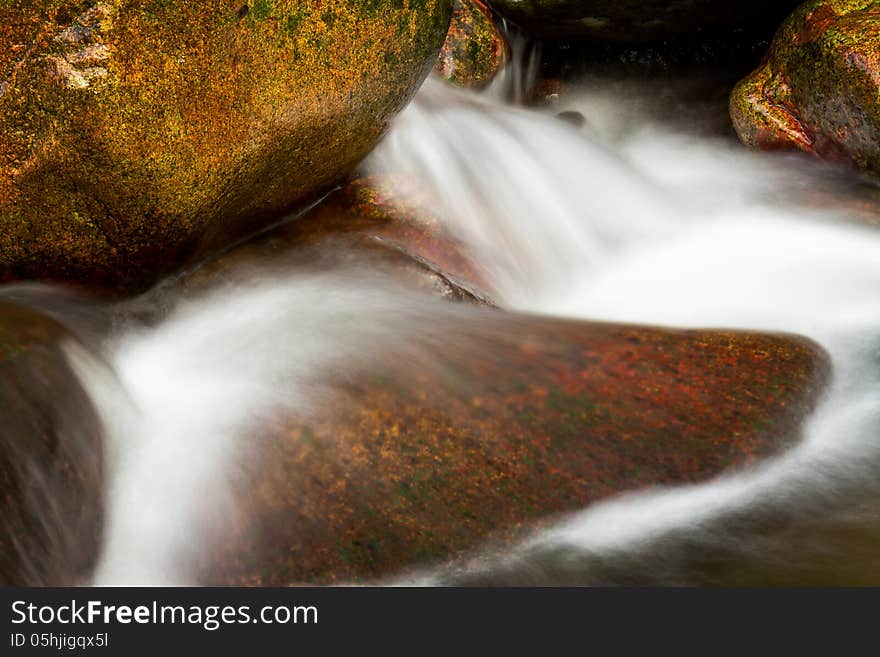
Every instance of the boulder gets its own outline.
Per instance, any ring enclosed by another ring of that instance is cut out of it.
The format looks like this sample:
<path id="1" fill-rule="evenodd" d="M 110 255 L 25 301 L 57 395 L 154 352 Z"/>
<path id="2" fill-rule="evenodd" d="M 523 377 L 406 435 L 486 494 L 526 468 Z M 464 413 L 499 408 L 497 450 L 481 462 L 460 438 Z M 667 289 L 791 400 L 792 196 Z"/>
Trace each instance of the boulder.
<path id="1" fill-rule="evenodd" d="M 448 81 L 461 86 L 479 88 L 488 85 L 495 77 L 510 57 L 507 42 L 495 24 L 490 9 L 479 0 L 456 0 L 451 25 L 434 70 L 441 76 Z"/>
<path id="2" fill-rule="evenodd" d="M 10 0 L 0 8 L 0 279 L 48 279 L 81 282 L 128 290 L 144 287 L 182 263 L 190 263 L 267 225 L 287 211 L 324 192 L 348 174 L 382 136 L 391 118 L 404 106 L 433 67 L 451 18 L 452 0 L 210 0 L 198 3 L 179 0 L 98 1 Z"/>
<path id="3" fill-rule="evenodd" d="M 378 366 L 356 374 L 349 370 L 338 395 L 310 417 L 282 417 L 274 434 L 252 442 L 255 450 L 238 492 L 240 511 L 207 553 L 200 581 L 211 584 L 273 585 L 365 581 L 449 558 L 471 549 L 488 536 L 502 544 L 560 512 L 578 509 L 613 494 L 661 485 L 701 481 L 782 449 L 797 437 L 799 424 L 812 407 L 829 371 L 826 356 L 815 344 L 797 337 L 721 331 L 684 331 L 536 318 L 471 308 L 466 317 L 437 323 L 432 351 L 418 361 L 409 340 L 396 352 L 377 355 Z"/>
<path id="4" fill-rule="evenodd" d="M 875 0 L 812 0 L 799 7 L 780 28 L 762 65 L 735 87 L 730 100 L 730 112 L 738 134 L 746 145 L 763 149 L 797 149 L 831 159 L 851 162 L 861 168 L 875 173 L 880 172 L 880 3 Z"/>

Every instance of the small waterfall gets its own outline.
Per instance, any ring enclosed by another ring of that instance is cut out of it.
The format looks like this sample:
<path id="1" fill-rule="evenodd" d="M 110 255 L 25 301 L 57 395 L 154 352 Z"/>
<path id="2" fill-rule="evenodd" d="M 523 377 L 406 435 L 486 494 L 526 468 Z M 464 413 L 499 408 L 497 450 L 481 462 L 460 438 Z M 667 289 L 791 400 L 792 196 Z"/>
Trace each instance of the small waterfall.
<path id="1" fill-rule="evenodd" d="M 880 397 L 880 234 L 837 211 L 789 201 L 813 186 L 830 186 L 825 173 L 796 159 L 750 155 L 724 141 L 676 132 L 628 110 L 634 97 L 588 87 L 570 97 L 567 108 L 584 113 L 590 128 L 578 129 L 549 114 L 505 104 L 495 91 L 479 96 L 429 80 L 366 165 L 373 174 L 408 174 L 430 190 L 447 225 L 488 273 L 504 307 L 533 313 L 689 327 L 730 327 L 802 333 L 822 343 L 832 356 L 835 381 L 805 429 L 803 445 L 781 457 L 710 483 L 621 496 L 577 513 L 502 555 L 488 548 L 473 561 L 427 572 L 406 581 L 418 583 L 702 583 L 718 581 L 711 558 L 719 554 L 759 582 L 797 578 L 792 552 L 809 543 L 798 568 L 852 558 L 855 571 L 879 575 L 869 561 L 879 535 Z M 189 584 L 202 546 L 235 507 L 231 495 L 257 427 L 281 411 L 305 414 L 326 400 L 323 382 L 327 371 L 367 370 L 382 359 L 429 365 L 448 344 L 452 319 L 479 316 L 480 310 L 434 303 L 404 292 L 371 271 L 317 272 L 268 269 L 248 272 L 209 291 L 158 304 L 164 308 L 151 323 L 122 322 L 104 347 L 108 370 L 73 348 L 68 355 L 90 392 L 108 432 L 110 476 L 106 534 L 96 584 Z"/>
<path id="2" fill-rule="evenodd" d="M 448 217 L 450 231 L 473 248 L 481 265 L 491 272 L 509 307 L 528 308 L 544 287 L 565 289 L 584 269 L 598 267 L 612 254 L 652 235 L 659 239 L 675 231 L 682 222 L 663 191 L 607 147 L 580 134 L 558 119 L 487 100 L 452 88 L 437 80 L 429 80 L 368 164 L 375 175 L 407 173 L 428 185 L 433 195 L 442 206 L 438 213 Z"/>
<path id="3" fill-rule="evenodd" d="M 501 19 L 502 31 L 510 48 L 510 60 L 502 69 L 486 91 L 486 95 L 500 101 L 523 105 L 528 99 L 539 76 L 541 63 L 541 45 L 528 38 L 525 34 L 509 25 L 506 20 Z"/>
<path id="4" fill-rule="evenodd" d="M 514 108 L 432 82 L 405 113 L 370 162 L 372 174 L 408 174 L 429 187 L 453 231 L 490 272 L 505 304 L 525 311 L 580 318 L 687 327 L 741 328 L 806 334 L 821 343 L 832 356 L 835 380 L 824 402 L 805 428 L 801 447 L 758 468 L 705 485 L 629 496 L 598 505 L 533 538 L 514 553 L 475 561 L 468 569 L 425 576 L 427 582 L 538 584 L 646 582 L 655 583 L 699 583 L 713 580 L 692 555 L 724 553 L 727 560 L 767 564 L 758 582 L 784 577 L 819 561 L 852 558 L 854 572 L 877 575 L 869 547 L 880 537 L 880 484 L 880 306 L 880 233 L 837 211 L 796 202 L 810 187 L 834 189 L 832 172 L 798 158 L 751 155 L 727 141 L 674 132 L 632 110 L 639 90 L 585 89 L 568 101 L 568 108 L 583 112 L 592 128 L 586 133 L 545 114 Z M 793 536 L 810 543 L 801 563 L 787 560 Z M 852 556 L 837 544 L 841 534 L 854 536 L 862 551 Z"/>

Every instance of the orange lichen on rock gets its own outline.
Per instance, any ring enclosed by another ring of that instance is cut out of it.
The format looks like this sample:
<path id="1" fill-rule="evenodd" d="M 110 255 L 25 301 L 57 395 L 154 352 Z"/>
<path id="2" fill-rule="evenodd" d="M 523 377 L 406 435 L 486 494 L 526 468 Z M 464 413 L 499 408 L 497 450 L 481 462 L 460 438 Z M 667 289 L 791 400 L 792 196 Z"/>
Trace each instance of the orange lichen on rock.
<path id="1" fill-rule="evenodd" d="M 749 146 L 760 148 L 795 148 L 830 159 L 850 161 L 864 169 L 880 173 L 880 3 L 875 0 L 812 0 L 799 7 L 780 28 L 761 67 L 738 84 L 732 94 L 730 104 L 731 116 L 741 140 Z"/>
<path id="2" fill-rule="evenodd" d="M 11 0 L 0 5 L 0 229 L 0 280 L 31 278 L 66 280 L 134 288 L 150 284 L 160 275 L 239 239 L 322 192 L 346 176 L 380 138 L 392 117 L 404 106 L 433 66 L 451 17 L 452 0 L 213 0 L 202 2 L 163 0 L 68 2 L 57 0 Z"/>

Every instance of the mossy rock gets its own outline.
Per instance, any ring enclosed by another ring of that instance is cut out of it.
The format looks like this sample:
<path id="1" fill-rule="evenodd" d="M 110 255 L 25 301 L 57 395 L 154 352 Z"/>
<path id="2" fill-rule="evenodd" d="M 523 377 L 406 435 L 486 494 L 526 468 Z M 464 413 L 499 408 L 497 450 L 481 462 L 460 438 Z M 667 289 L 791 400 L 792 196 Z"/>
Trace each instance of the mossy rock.
<path id="1" fill-rule="evenodd" d="M 632 42 L 656 41 L 699 32 L 707 29 L 746 26 L 753 24 L 756 20 L 780 20 L 786 12 L 797 5 L 797 0 L 770 1 L 764 0 L 489 0 L 489 4 L 499 13 L 538 37 L 581 37 L 609 41 Z"/>
<path id="2" fill-rule="evenodd" d="M 739 83 L 732 93 L 730 107 L 732 119 L 742 141 L 749 146 L 764 149 L 794 148 L 830 159 L 851 161 L 859 167 L 876 173 L 880 172 L 880 3 L 876 0 L 814 0 L 799 7 L 780 28 L 761 67 Z"/>
<path id="3" fill-rule="evenodd" d="M 102 461 L 100 424 L 89 398 L 68 363 L 62 349 L 63 343 L 76 344 L 76 339 L 59 324 L 35 311 L 0 300 L 0 491 L 0 586 L 62 586 L 85 584 L 98 555 L 103 518 Z"/>
<path id="4" fill-rule="evenodd" d="M 204 553 L 207 563 L 200 577 L 203 583 L 272 585 L 364 581 L 465 554 L 489 536 L 502 546 L 562 512 L 576 510 L 616 493 L 660 485 L 700 481 L 784 448 L 794 439 L 828 377 L 828 357 L 814 344 L 798 337 L 722 331 L 684 331 L 527 317 L 471 308 L 467 314 L 439 320 L 419 332 L 431 349 L 420 362 L 410 337 L 363 369 L 346 362 L 337 397 L 308 417 L 283 417 L 254 444 L 238 493 L 239 513 Z"/>
<path id="5" fill-rule="evenodd" d="M 450 29 L 434 70 L 444 79 L 460 86 L 478 88 L 488 85 L 495 77 L 509 58 L 509 47 L 504 37 L 494 22 L 490 9 L 479 0 L 456 0 Z"/>
<path id="6" fill-rule="evenodd" d="M 451 18 L 452 0 L 112 0 L 93 2 L 62 0 L 6 0 L 0 10 L 0 279 L 56 279 L 132 289 L 147 286 L 162 274 L 201 257 L 266 225 L 283 213 L 319 195 L 346 176 L 381 137 L 392 117 L 404 106 L 433 67 Z"/>

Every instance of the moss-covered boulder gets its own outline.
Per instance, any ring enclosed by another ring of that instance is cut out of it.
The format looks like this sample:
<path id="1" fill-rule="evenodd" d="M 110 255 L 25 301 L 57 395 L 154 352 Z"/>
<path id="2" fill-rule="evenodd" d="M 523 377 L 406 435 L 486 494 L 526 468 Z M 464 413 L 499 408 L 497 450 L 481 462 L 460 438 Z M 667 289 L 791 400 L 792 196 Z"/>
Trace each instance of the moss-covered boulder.
<path id="1" fill-rule="evenodd" d="M 100 424 L 89 399 L 67 362 L 61 346 L 65 341 L 75 343 L 74 337 L 54 321 L 34 311 L 0 300 L 0 473 L 0 586 L 61 586 L 85 583 L 98 554 L 103 514 L 102 465 Z"/>
<path id="2" fill-rule="evenodd" d="M 780 28 L 761 67 L 737 85 L 732 94 L 730 105 L 731 116 L 740 138 L 749 146 L 767 149 L 794 148 L 832 159 L 844 159 L 873 172 L 880 172 L 880 3 L 876 0 L 812 0 L 799 7 Z"/>
<path id="3" fill-rule="evenodd" d="M 660 40 L 719 27 L 744 26 L 759 20 L 779 20 L 792 8 L 798 4 L 797 0 L 782 0 L 770 2 L 766 0 L 489 0 L 489 4 L 501 14 L 539 37 L 575 36 L 611 41 L 635 42 Z"/>
<path id="4" fill-rule="evenodd" d="M 419 329 L 429 350 L 420 362 L 415 342 L 408 337 L 364 372 L 344 367 L 337 399 L 324 399 L 326 407 L 310 418 L 280 417 L 274 437 L 255 441 L 249 472 L 240 483 L 238 516 L 208 551 L 202 581 L 215 584 L 282 584 L 370 579 L 462 553 L 489 535 L 503 542 L 558 512 L 574 510 L 618 492 L 665 484 L 699 481 L 782 448 L 793 438 L 821 389 L 829 368 L 824 353 L 813 343 L 794 337 L 718 331 L 683 331 L 523 317 L 489 310 L 468 309 L 468 313 Z"/>
<path id="5" fill-rule="evenodd" d="M 495 24 L 490 9 L 479 0 L 455 0 L 452 23 L 434 70 L 446 80 L 461 86 L 478 88 L 483 87 L 491 82 L 509 58 L 509 50 L 506 40 Z"/>
<path id="6" fill-rule="evenodd" d="M 159 275 L 249 233 L 339 181 L 362 159 L 433 67 L 449 23 L 453 0 L 100 0 L 6 0 L 0 10 L 0 279 L 60 279 L 136 287 L 148 284 Z"/>

